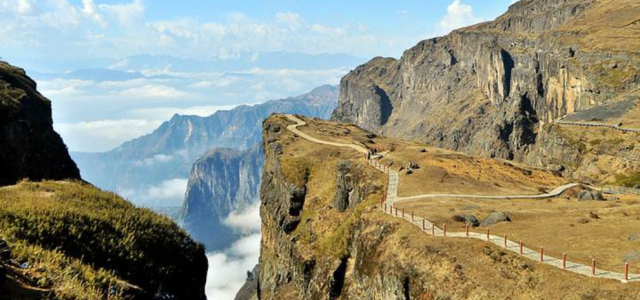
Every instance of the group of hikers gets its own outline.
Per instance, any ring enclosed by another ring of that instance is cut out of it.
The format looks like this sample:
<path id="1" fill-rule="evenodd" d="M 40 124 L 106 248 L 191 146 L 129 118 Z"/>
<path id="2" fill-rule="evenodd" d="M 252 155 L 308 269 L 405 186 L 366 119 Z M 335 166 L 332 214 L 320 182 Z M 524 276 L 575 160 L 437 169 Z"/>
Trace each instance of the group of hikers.
<path id="1" fill-rule="evenodd" d="M 370 148 L 368 151 L 367 156 L 367 160 L 370 160 L 372 156 L 377 154 L 379 151 L 378 149 L 374 148 Z"/>

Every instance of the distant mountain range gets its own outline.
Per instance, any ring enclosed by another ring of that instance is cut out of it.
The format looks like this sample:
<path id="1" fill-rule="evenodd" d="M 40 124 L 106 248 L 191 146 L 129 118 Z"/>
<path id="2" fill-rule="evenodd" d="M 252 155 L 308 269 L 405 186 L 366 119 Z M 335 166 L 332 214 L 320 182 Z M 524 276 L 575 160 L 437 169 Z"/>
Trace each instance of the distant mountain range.
<path id="1" fill-rule="evenodd" d="M 189 173 L 194 162 L 211 148 L 222 147 L 244 150 L 258 144 L 261 138 L 261 126 L 263 119 L 275 112 L 293 113 L 316 117 L 328 117 L 336 107 L 339 90 L 334 86 L 322 86 L 302 95 L 286 99 L 276 100 L 253 106 L 242 106 L 226 111 L 219 111 L 209 117 L 187 116 L 176 115 L 150 134 L 125 143 L 111 151 L 103 153 L 71 153 L 81 171 L 84 179 L 102 188 L 122 194 L 138 205 L 154 207 L 180 206 Z"/>

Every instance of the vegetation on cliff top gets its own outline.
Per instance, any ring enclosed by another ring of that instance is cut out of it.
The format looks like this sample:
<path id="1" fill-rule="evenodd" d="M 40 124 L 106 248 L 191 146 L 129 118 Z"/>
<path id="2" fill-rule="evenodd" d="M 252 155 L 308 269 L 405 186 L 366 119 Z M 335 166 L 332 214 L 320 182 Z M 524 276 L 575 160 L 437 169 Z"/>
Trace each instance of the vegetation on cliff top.
<path id="1" fill-rule="evenodd" d="M 203 291 L 207 265 L 203 247 L 192 241 L 186 233 L 171 221 L 146 209 L 139 209 L 112 193 L 102 191 L 92 186 L 76 182 L 60 182 L 47 181 L 39 183 L 22 182 L 17 185 L 0 189 L 0 238 L 7 240 L 13 248 L 9 267 L 18 281 L 56 299 L 127 299 L 135 295 L 146 298 L 156 295 L 171 295 L 177 299 L 204 299 Z"/>

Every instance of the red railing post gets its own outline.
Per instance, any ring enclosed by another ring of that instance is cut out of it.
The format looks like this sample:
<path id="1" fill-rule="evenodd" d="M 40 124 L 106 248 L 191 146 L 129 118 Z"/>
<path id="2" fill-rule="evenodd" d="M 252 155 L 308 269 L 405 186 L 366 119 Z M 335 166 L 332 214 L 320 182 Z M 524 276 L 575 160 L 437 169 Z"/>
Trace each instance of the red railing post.
<path id="1" fill-rule="evenodd" d="M 624 278 L 625 281 L 628 281 L 629 279 L 629 263 L 625 263 Z"/>
<path id="2" fill-rule="evenodd" d="M 595 276 L 596 274 L 596 259 L 592 259 L 592 276 Z"/>
<path id="3" fill-rule="evenodd" d="M 446 238 L 447 230 L 447 224 L 443 224 L 443 234 Z"/>
<path id="4" fill-rule="evenodd" d="M 563 253 L 563 257 L 562 258 L 563 262 L 562 263 L 563 269 L 566 269 L 566 265 L 567 255 L 566 253 Z"/>
<path id="5" fill-rule="evenodd" d="M 466 224 L 466 237 L 469 237 L 469 229 L 470 225 L 468 224 Z"/>
<path id="6" fill-rule="evenodd" d="M 541 247 L 540 250 L 540 261 L 543 262 L 544 262 L 544 247 Z"/>
<path id="7" fill-rule="evenodd" d="M 521 240 L 519 243 L 520 252 L 519 250 L 521 256 L 522 254 L 523 256 L 523 247 L 524 249 L 523 243 Z"/>

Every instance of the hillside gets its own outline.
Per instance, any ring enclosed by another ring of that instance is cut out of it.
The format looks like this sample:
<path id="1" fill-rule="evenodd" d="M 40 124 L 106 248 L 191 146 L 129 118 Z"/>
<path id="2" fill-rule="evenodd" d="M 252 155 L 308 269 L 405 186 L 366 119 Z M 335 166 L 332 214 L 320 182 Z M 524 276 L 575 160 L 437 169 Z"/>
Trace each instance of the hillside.
<path id="1" fill-rule="evenodd" d="M 196 161 L 192 168 L 183 205 L 180 213 L 179 222 L 192 237 L 205 245 L 208 251 L 219 251 L 227 247 L 242 236 L 244 232 L 235 232 L 224 225 L 223 221 L 232 211 L 240 211 L 247 208 L 258 201 L 258 194 L 263 164 L 263 156 L 262 149 L 256 145 L 255 147 L 242 151 L 230 149 L 216 148 L 208 152 Z"/>
<path id="2" fill-rule="evenodd" d="M 622 141 L 602 153 L 587 151 L 580 145 L 593 143 L 600 136 L 591 139 L 561 132 L 556 122 L 559 118 L 590 109 L 605 112 L 615 105 L 618 112 L 582 120 L 616 125 L 623 118 L 625 126 L 634 126 L 639 119 L 637 112 L 640 83 L 640 2 L 633 0 L 523 0 L 512 5 L 506 13 L 495 20 L 457 30 L 446 36 L 423 41 L 405 51 L 401 59 L 376 58 L 352 71 L 342 79 L 338 109 L 333 114 L 334 120 L 355 124 L 381 134 L 409 139 L 477 155 L 515 160 L 572 174 L 578 179 L 599 182 L 613 181 L 616 175 L 628 176 L 639 170 L 636 135 L 626 135 Z M 597 163 L 599 155 L 608 163 Z M 613 133 L 609 130 L 604 130 L 604 137 Z"/>
<path id="3" fill-rule="evenodd" d="M 204 288 L 207 270 L 207 262 L 203 247 L 195 242 L 173 222 L 148 210 L 136 208 L 115 194 L 102 191 L 84 183 L 63 181 L 45 181 L 40 183 L 22 182 L 16 185 L 0 188 L 0 239 L 6 240 L 12 249 L 9 259 L 3 262 L 8 272 L 8 282 L 1 287 L 0 299 L 90 299 L 205 299 Z"/>
<path id="4" fill-rule="evenodd" d="M 554 266 L 551 257 L 563 250 L 562 242 L 573 243 L 570 234 L 592 232 L 587 239 L 579 235 L 575 238 L 592 242 L 572 245 L 571 255 L 581 247 L 596 247 L 610 244 L 593 242 L 613 237 L 606 232 L 610 222 L 630 224 L 616 232 L 620 244 L 632 249 L 638 243 L 627 239 L 637 227 L 638 197 L 604 201 L 578 201 L 576 188 L 571 185 L 561 189 L 559 196 L 550 194 L 545 201 L 534 197 L 568 183 L 559 174 L 502 160 L 480 158 L 398 139 L 378 136 L 354 126 L 304 118 L 298 132 L 291 130 L 294 123 L 289 117 L 275 115 L 264 123 L 265 166 L 261 189 L 262 241 L 257 293 L 261 299 L 627 299 L 640 297 L 637 282 L 623 284 L 618 281 L 579 275 Z M 495 230 L 499 240 L 493 244 L 474 239 L 432 236 L 418 225 L 383 212 L 380 199 L 388 194 L 386 204 L 402 208 L 421 209 L 437 222 L 448 223 L 452 232 L 463 233 L 465 226 L 454 216 L 458 214 L 476 214 L 483 222 L 473 231 L 482 233 L 487 228 Z M 530 226 L 544 227 L 543 233 L 558 244 L 550 245 L 549 262 L 544 264 L 530 258 L 502 249 L 499 234 L 506 232 L 523 240 L 533 250 L 542 240 Z M 566 233 L 563 215 L 570 214 L 572 219 L 588 210 L 604 215 L 601 222 L 592 218 L 588 225 L 575 223 L 576 229 Z M 512 218 L 509 222 L 490 224 L 488 215 L 491 209 L 505 209 Z M 447 192 L 461 196 L 418 199 L 408 202 L 400 200 L 415 194 Z M 399 175 L 398 196 L 392 192 L 385 173 L 379 170 L 388 170 Z M 381 157 L 375 157 L 371 166 L 363 158 L 363 153 L 372 148 L 380 149 Z M 522 199 L 496 198 L 487 200 L 468 198 L 464 194 L 485 195 L 489 197 L 524 195 Z M 600 260 L 608 256 L 603 249 L 589 249 Z M 624 262 L 617 258 L 614 271 L 621 272 Z M 547 205 L 559 211 L 546 217 Z M 550 226 L 549 220 L 559 221 L 562 225 Z M 587 231 L 578 231 L 579 226 L 589 226 Z M 539 217 L 544 217 L 546 222 L 534 222 Z M 636 259 L 632 271 L 638 272 Z M 627 210 L 629 218 L 620 213 Z"/>
<path id="5" fill-rule="evenodd" d="M 252 106 L 241 106 L 228 111 L 219 111 L 209 117 L 183 116 L 177 115 L 150 134 L 128 142 L 113 150 L 105 153 L 71 153 L 82 171 L 83 178 L 101 188 L 117 192 L 129 198 L 137 204 L 147 206 L 179 206 L 182 201 L 182 195 L 177 199 L 161 199 L 157 201 L 150 199 L 141 199 L 145 189 L 156 187 L 169 180 L 180 179 L 187 179 L 194 162 L 212 148 L 230 148 L 241 150 L 250 148 L 260 142 L 260 129 L 263 119 L 275 112 L 294 113 L 327 118 L 336 106 L 337 100 L 337 88 L 332 86 L 323 86 L 303 95 L 286 99 L 270 101 Z"/>
<path id="6" fill-rule="evenodd" d="M 32 180 L 53 179 L 79 179 L 80 175 L 75 163 L 71 160 L 66 147 L 59 135 L 53 130 L 50 101 L 42 96 L 36 89 L 36 83 L 25 75 L 25 71 L 0 61 L 0 186 L 13 184 L 24 178 L 28 178 Z"/>

